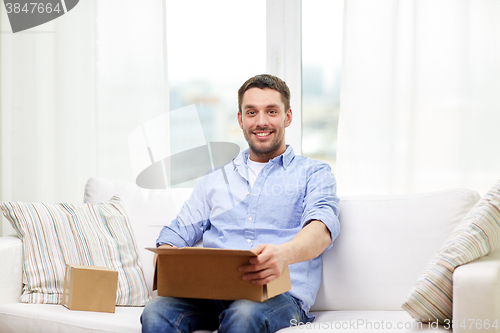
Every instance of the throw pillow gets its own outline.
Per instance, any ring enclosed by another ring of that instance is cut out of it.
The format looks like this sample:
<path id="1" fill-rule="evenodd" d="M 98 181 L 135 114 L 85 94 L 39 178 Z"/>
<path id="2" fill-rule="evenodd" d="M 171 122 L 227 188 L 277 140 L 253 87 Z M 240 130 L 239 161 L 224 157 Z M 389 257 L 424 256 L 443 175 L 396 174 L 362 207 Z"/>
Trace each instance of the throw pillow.
<path id="1" fill-rule="evenodd" d="M 23 292 L 20 301 L 29 303 L 61 304 L 65 271 L 66 264 L 104 266 L 118 271 L 118 285 L 116 305 L 137 306 L 144 305 L 150 298 L 138 258 L 137 251 L 126 211 L 120 198 L 114 197 L 107 202 L 95 204 L 74 205 L 66 203 L 51 204 L 43 203 L 3 202 L 1 208 L 5 217 L 12 223 L 23 243 Z"/>
<path id="2" fill-rule="evenodd" d="M 500 246 L 500 180 L 478 202 L 463 219 L 426 267 L 409 294 L 402 307 L 415 319 L 422 322 L 439 321 L 444 324 L 446 319 L 452 320 L 453 273 L 456 267 L 467 263 L 486 255 Z"/>

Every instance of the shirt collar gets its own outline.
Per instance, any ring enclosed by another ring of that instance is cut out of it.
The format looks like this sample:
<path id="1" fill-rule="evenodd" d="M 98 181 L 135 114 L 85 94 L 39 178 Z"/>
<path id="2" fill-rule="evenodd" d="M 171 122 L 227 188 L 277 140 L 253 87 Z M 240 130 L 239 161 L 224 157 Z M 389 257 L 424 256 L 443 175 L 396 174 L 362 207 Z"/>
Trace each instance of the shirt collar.
<path id="1" fill-rule="evenodd" d="M 295 155 L 293 148 L 289 145 L 287 145 L 287 148 L 285 152 L 281 155 L 280 156 L 282 160 L 282 164 L 285 170 L 287 168 L 292 161 L 294 159 Z"/>
<path id="2" fill-rule="evenodd" d="M 284 153 L 270 160 L 270 162 L 274 162 L 279 165 L 282 165 L 285 170 L 289 165 L 295 156 L 293 148 L 288 144 Z M 249 156 L 249 149 L 242 151 L 238 156 L 233 159 L 234 170 L 235 170 L 241 167 L 248 167 L 246 162 Z"/>

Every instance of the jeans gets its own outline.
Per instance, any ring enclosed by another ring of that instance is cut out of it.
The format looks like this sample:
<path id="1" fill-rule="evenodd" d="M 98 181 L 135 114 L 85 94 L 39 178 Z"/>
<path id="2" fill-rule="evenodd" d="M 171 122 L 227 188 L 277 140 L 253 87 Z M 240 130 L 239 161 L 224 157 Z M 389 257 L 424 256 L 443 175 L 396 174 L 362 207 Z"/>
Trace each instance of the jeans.
<path id="1" fill-rule="evenodd" d="M 236 333 L 265 332 L 271 333 L 290 326 L 290 321 L 294 318 L 298 322 L 308 322 L 305 312 L 301 309 L 297 300 L 287 292 L 262 302 L 257 302 L 246 300 L 227 301 L 221 300 L 191 299 L 185 298 L 159 297 L 147 303 L 141 317 L 142 333 L 178 332 L 187 333 L 197 330 L 218 330 L 219 333 L 230 332 Z"/>

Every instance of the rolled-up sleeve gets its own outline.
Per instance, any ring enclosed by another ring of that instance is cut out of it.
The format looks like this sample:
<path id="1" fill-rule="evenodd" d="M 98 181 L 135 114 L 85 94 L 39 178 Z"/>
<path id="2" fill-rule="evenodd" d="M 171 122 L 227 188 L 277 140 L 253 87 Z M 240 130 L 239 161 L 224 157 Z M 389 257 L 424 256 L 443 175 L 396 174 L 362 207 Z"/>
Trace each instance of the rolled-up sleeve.
<path id="1" fill-rule="evenodd" d="M 331 235 L 331 242 L 327 249 L 331 248 L 335 239 L 340 234 L 340 223 L 338 218 L 339 214 L 339 199 L 336 194 L 337 187 L 335 178 L 331 170 L 330 166 L 324 163 L 319 163 L 310 168 L 308 172 L 307 186 L 304 201 L 304 209 L 302 217 L 302 225 L 305 225 L 312 220 L 318 220 L 324 223 Z"/>

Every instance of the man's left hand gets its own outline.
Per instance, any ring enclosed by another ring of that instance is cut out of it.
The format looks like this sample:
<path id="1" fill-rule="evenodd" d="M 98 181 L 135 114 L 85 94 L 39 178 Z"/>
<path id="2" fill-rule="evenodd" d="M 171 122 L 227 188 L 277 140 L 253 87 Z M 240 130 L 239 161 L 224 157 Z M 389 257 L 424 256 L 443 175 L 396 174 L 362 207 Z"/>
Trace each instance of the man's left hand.
<path id="1" fill-rule="evenodd" d="M 250 258 L 250 265 L 240 267 L 240 272 L 244 272 L 243 280 L 247 280 L 257 285 L 264 285 L 280 277 L 287 264 L 287 257 L 282 246 L 271 244 L 261 244 L 251 250 L 258 256 L 256 257 Z"/>

